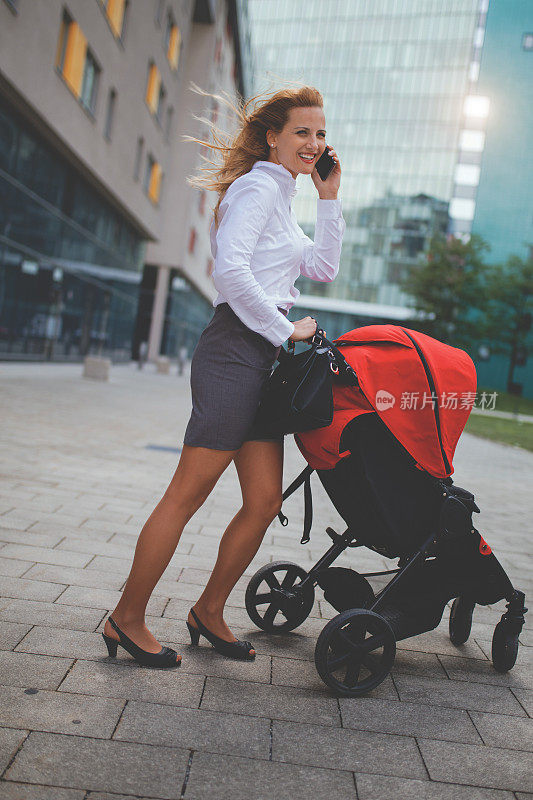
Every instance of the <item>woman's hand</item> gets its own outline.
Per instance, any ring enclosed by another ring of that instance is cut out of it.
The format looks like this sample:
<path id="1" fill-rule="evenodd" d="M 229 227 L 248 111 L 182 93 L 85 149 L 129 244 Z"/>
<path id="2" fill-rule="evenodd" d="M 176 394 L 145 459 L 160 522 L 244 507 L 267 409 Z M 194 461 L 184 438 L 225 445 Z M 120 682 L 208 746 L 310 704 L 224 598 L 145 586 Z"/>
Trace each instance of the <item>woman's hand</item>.
<path id="1" fill-rule="evenodd" d="M 341 169 L 339 160 L 335 150 L 330 147 L 329 153 L 333 158 L 335 160 L 336 164 L 325 181 L 322 181 L 315 167 L 311 173 L 312 179 L 318 191 L 319 197 L 322 199 L 336 199 L 340 184 L 341 173 Z"/>
<path id="2" fill-rule="evenodd" d="M 295 342 L 297 341 L 302 341 L 310 338 L 315 334 L 317 326 L 317 322 L 313 317 L 308 316 L 300 320 L 293 322 L 295 329 L 293 334 L 288 339 Z"/>

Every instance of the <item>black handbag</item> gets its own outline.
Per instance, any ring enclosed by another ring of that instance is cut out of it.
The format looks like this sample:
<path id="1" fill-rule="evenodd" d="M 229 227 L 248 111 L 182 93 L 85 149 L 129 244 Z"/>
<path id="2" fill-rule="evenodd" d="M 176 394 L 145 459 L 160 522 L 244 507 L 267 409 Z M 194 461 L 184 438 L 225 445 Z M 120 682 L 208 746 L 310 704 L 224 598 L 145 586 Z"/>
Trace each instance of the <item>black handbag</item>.
<path id="1" fill-rule="evenodd" d="M 282 347 L 278 355 L 279 364 L 273 371 L 264 388 L 254 423 L 254 431 L 259 435 L 276 436 L 300 432 L 323 427 L 331 424 L 333 417 L 333 405 L 332 386 L 334 377 L 347 385 L 357 385 L 357 377 L 340 352 L 325 336 L 324 331 L 317 326 L 315 334 L 307 341 L 311 346 L 305 351 L 295 354 L 294 342 L 290 341 L 287 350 Z"/>

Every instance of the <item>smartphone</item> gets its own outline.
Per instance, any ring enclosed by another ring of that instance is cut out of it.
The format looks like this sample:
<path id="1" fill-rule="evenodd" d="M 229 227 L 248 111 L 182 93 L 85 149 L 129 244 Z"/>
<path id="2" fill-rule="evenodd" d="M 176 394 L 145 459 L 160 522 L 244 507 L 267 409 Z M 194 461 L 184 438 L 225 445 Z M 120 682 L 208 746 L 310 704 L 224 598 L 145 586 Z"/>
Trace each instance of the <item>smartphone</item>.
<path id="1" fill-rule="evenodd" d="M 321 179 L 325 181 L 335 166 L 336 162 L 329 154 L 330 149 L 327 145 L 323 153 L 316 163 L 315 167 Z"/>

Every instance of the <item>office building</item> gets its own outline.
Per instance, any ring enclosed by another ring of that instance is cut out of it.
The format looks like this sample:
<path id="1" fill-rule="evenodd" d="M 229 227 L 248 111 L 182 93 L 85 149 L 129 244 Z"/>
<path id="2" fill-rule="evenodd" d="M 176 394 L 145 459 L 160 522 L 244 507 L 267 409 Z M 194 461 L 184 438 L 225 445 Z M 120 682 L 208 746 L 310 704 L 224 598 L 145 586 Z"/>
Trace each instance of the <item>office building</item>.
<path id="1" fill-rule="evenodd" d="M 306 279 L 298 279 L 302 312 L 320 311 L 320 319 L 332 334 L 362 324 L 377 321 L 398 323 L 414 318 L 410 300 L 401 289 L 401 280 L 410 264 L 423 256 L 433 232 L 449 232 L 448 206 L 452 198 L 465 121 L 465 102 L 475 91 L 486 10 L 478 0 L 354 0 L 348 1 L 248 0 L 256 71 L 255 90 L 295 79 L 315 86 L 323 93 L 328 143 L 334 145 L 341 159 L 343 212 L 347 225 L 338 279 L 330 284 L 316 284 Z M 301 225 L 309 235 L 313 234 L 316 190 L 312 181 L 301 178 L 294 206 Z"/>
<path id="2" fill-rule="evenodd" d="M 234 0 L 0 0 L 0 358 L 73 359 L 100 352 L 119 360 L 137 356 L 141 342 L 147 341 L 151 359 L 162 353 L 173 355 L 181 344 L 191 349 L 210 315 L 213 296 L 208 197 L 185 182 L 200 163 L 200 146 L 183 140 L 182 134 L 201 136 L 206 132 L 192 115 L 205 113 L 205 98 L 189 90 L 191 81 L 210 91 L 246 92 L 239 24 Z M 207 112 L 217 114 L 213 103 Z"/>
<path id="3" fill-rule="evenodd" d="M 516 255 L 522 258 L 533 257 L 533 150 L 531 144 L 533 125 L 533 107 L 531 101 L 533 78 L 533 4 L 528 0 L 490 0 L 478 80 L 479 99 L 476 120 L 481 140 L 479 156 L 478 180 L 468 196 L 472 232 L 480 234 L 492 247 L 485 259 L 490 263 L 505 263 L 510 255 Z M 513 378 L 515 392 L 533 396 L 533 334 L 530 316 L 523 321 L 529 332 L 527 346 L 519 350 Z M 480 383 L 502 389 L 506 389 L 510 358 L 497 353 L 493 345 L 490 357 L 477 365 Z"/>

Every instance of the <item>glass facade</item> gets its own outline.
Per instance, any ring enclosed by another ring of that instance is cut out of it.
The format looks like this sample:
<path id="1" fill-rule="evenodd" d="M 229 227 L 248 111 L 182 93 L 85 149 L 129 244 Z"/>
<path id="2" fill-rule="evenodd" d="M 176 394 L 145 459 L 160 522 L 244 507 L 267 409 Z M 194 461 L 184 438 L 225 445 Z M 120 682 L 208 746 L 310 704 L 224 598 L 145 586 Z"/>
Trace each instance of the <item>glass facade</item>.
<path id="1" fill-rule="evenodd" d="M 512 253 L 526 258 L 533 247 L 533 150 L 531 146 L 531 133 L 533 129 L 533 106 L 531 102 L 533 59 L 533 51 L 524 47 L 524 34 L 533 27 L 533 5 L 530 0 L 513 0 L 512 8 L 503 0 L 490 0 L 478 84 L 480 93 L 490 99 L 490 110 L 487 117 L 485 139 L 472 230 L 485 238 L 491 245 L 490 260 L 494 262 L 505 261 Z"/>
<path id="2" fill-rule="evenodd" d="M 533 128 L 533 107 L 531 101 L 531 80 L 533 64 L 533 49 L 528 49 L 528 32 L 533 31 L 533 5 L 530 0 L 515 0 L 510 4 L 504 0 L 490 0 L 478 81 L 479 91 L 490 103 L 485 125 L 485 138 L 471 231 L 480 234 L 492 247 L 486 258 L 490 263 L 504 263 L 511 254 L 522 258 L 533 257 L 533 153 L 531 145 L 531 132 Z M 480 384 L 506 389 L 509 357 L 492 354 L 488 360 L 477 365 Z M 533 331 L 531 329 L 526 353 L 515 368 L 513 378 L 517 390 L 527 396 L 533 396 Z"/>
<path id="3" fill-rule="evenodd" d="M 371 303 L 367 315 L 386 319 L 383 307 L 407 307 L 411 301 L 399 288 L 406 267 L 426 249 L 433 231 L 448 231 L 448 205 L 452 196 L 464 99 L 470 80 L 470 64 L 480 6 L 479 0 L 357 0 L 342 2 L 335 0 L 247 0 L 256 65 L 254 93 L 294 79 L 317 87 L 324 97 L 327 139 L 339 153 L 343 170 L 341 190 L 343 213 L 347 223 L 339 275 L 332 284 L 319 284 L 300 277 L 297 286 L 303 294 Z M 313 235 L 317 191 L 309 179 L 298 178 L 299 192 L 293 203 L 301 226 L 309 235 Z"/>
<path id="4" fill-rule="evenodd" d="M 132 331 L 136 316 L 138 287 L 146 246 L 135 229 L 86 181 L 0 98 L 0 358 L 77 358 L 91 352 L 107 352 L 117 358 L 130 358 Z"/>

